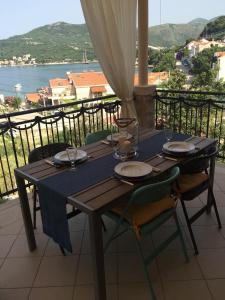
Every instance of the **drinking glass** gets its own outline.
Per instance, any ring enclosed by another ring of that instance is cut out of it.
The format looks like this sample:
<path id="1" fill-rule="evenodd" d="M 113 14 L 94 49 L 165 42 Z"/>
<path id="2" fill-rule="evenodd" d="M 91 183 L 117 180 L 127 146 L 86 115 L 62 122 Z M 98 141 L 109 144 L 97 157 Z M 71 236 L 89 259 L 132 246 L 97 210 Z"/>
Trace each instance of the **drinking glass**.
<path id="1" fill-rule="evenodd" d="M 69 147 L 65 150 L 67 151 L 68 158 L 71 164 L 71 169 L 75 169 L 76 167 L 77 151 L 76 147 Z"/>
<path id="2" fill-rule="evenodd" d="M 167 142 L 168 142 L 172 139 L 173 135 L 173 131 L 172 130 L 169 126 L 165 126 L 164 129 L 165 139 L 166 137 Z"/>

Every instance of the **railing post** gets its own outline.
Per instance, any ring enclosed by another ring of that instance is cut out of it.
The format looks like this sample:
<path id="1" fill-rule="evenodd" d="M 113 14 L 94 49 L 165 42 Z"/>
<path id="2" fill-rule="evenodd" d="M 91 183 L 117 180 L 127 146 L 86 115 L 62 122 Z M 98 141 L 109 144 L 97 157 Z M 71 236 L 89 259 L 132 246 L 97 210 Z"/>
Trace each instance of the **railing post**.
<path id="1" fill-rule="evenodd" d="M 13 151 L 16 164 L 17 168 L 19 166 L 18 161 L 17 154 L 16 150 L 14 137 L 12 128 L 11 124 L 11 120 L 9 115 L 8 117 L 8 121 L 10 132 L 11 139 L 12 143 Z"/>

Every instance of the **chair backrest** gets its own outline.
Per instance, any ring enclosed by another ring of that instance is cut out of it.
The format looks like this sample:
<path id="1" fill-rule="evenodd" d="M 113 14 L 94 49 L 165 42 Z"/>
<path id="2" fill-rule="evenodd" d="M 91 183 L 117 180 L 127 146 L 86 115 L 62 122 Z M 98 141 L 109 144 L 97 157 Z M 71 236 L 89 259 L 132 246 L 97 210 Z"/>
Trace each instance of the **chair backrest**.
<path id="1" fill-rule="evenodd" d="M 105 130 L 99 131 L 92 133 L 87 134 L 87 135 L 85 139 L 85 144 L 87 145 L 101 140 L 106 138 L 107 136 L 111 134 L 111 130 L 107 129 Z"/>
<path id="2" fill-rule="evenodd" d="M 192 158 L 184 162 L 184 164 L 180 166 L 180 170 L 181 174 L 190 174 L 199 173 L 205 171 L 209 168 L 210 164 L 210 160 L 217 155 L 218 150 L 217 146 L 212 146 L 214 147 L 211 147 L 204 153 L 198 156 Z"/>
<path id="3" fill-rule="evenodd" d="M 29 163 L 35 162 L 48 157 L 53 156 L 57 153 L 61 151 L 64 151 L 67 147 L 71 146 L 69 144 L 65 143 L 53 143 L 38 147 L 34 149 L 29 153 L 28 160 Z"/>
<path id="4" fill-rule="evenodd" d="M 144 204 L 158 201 L 164 197 L 165 196 L 170 195 L 172 187 L 172 183 L 175 181 L 178 176 L 180 172 L 179 167 L 175 167 L 169 171 L 163 181 L 161 181 L 143 186 L 134 191 L 131 197 L 131 202 L 133 203 L 140 204 Z"/>

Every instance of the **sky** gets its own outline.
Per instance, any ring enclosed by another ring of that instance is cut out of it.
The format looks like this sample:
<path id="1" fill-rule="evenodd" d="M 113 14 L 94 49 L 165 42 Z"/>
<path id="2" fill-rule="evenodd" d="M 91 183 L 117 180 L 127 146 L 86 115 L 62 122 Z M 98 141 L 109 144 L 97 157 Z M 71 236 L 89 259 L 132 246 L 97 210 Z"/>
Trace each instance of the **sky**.
<path id="1" fill-rule="evenodd" d="M 0 40 L 12 36 L 26 33 L 35 28 L 57 22 L 62 21 L 74 24 L 80 24 L 84 23 L 84 19 L 80 3 L 80 0 L 66 0 L 65 2 L 61 0 L 15 0 L 9 1 L 0 0 L 1 13 L 0 22 Z M 225 1 L 223 0 L 172 0 L 161 0 L 161 23 L 186 23 L 198 17 L 209 19 L 222 15 L 225 15 Z M 149 22 L 150 26 L 156 25 L 160 24 L 160 0 L 149 0 Z"/>

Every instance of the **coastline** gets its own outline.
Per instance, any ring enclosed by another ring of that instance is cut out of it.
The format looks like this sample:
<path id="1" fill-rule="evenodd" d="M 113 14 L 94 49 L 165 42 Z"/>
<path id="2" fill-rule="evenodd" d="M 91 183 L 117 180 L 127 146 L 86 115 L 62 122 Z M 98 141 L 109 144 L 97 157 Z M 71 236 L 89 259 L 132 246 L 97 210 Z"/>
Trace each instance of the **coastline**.
<path id="1" fill-rule="evenodd" d="M 97 60 L 95 61 L 90 61 L 86 63 L 77 61 L 73 62 L 58 62 L 42 63 L 30 64 L 26 64 L 20 65 L 22 64 L 8 65 L 0 65 L 0 67 L 30 67 L 43 66 L 60 65 L 78 64 L 91 64 L 100 63 Z"/>

